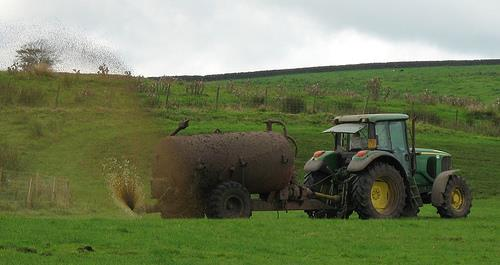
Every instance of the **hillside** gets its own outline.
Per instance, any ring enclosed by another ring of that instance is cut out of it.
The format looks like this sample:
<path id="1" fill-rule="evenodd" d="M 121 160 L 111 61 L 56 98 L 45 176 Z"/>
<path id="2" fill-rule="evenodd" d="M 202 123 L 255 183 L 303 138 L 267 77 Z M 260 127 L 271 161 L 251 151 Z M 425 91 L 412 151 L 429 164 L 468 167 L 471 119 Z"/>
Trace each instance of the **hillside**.
<path id="1" fill-rule="evenodd" d="M 346 264 L 420 264 L 465 263 L 498 264 L 499 212 L 498 192 L 500 165 L 495 158 L 499 155 L 498 107 L 496 102 L 500 65 L 485 66 L 410 68 L 401 72 L 386 69 L 278 76 L 234 81 L 194 82 L 166 79 L 157 81 L 131 77 L 64 74 L 37 76 L 0 72 L 0 196 L 0 264 L 50 264 L 57 263 L 80 264 L 159 264 L 164 263 L 187 264 L 213 263 L 220 264 L 248 263 L 275 264 L 276 260 L 287 263 L 328 264 L 333 260 Z M 417 146 L 448 150 L 453 156 L 453 166 L 462 170 L 473 190 L 474 200 L 471 215 L 465 219 L 445 220 L 438 217 L 435 208 L 429 205 L 422 207 L 418 218 L 406 218 L 395 220 L 368 220 L 310 219 L 301 211 L 279 212 L 254 212 L 250 220 L 215 220 L 211 219 L 163 220 L 158 215 L 132 216 L 114 203 L 101 167 L 113 158 L 130 161 L 144 184 L 144 193 L 148 196 L 153 146 L 163 137 L 175 129 L 180 120 L 190 118 L 192 124 L 180 134 L 211 133 L 217 128 L 224 132 L 264 130 L 263 121 L 272 118 L 285 121 L 292 136 L 298 141 L 299 152 L 295 164 L 299 178 L 303 175 L 303 164 L 315 150 L 328 149 L 331 145 L 330 136 L 319 133 L 329 126 L 332 116 L 344 113 L 358 113 L 364 111 L 413 112 L 417 117 Z M 379 82 L 378 98 L 371 96 L 367 104 L 368 87 L 376 87 Z"/>
<path id="2" fill-rule="evenodd" d="M 243 80 L 206 82 L 201 84 L 170 80 L 155 81 L 117 76 L 106 76 L 63 74 L 41 77 L 22 74 L 13 75 L 0 71 L 0 138 L 1 162 L 4 174 L 12 183 L 20 185 L 17 201 L 12 201 L 12 194 L 0 193 L 0 209 L 6 211 L 26 211 L 23 200 L 27 181 L 37 175 L 49 182 L 55 176 L 69 181 L 71 194 L 70 206 L 62 209 L 35 204 L 35 212 L 46 214 L 122 215 L 121 211 L 112 203 L 101 168 L 103 163 L 110 158 L 128 159 L 137 167 L 148 193 L 152 151 L 156 142 L 175 128 L 180 119 L 191 118 L 191 126 L 183 134 L 208 133 L 217 128 L 224 132 L 237 131 L 264 130 L 263 121 L 271 117 L 283 120 L 288 124 L 290 133 L 299 142 L 299 155 L 296 165 L 300 177 L 303 164 L 315 150 L 329 148 L 332 139 L 318 133 L 330 125 L 330 119 L 337 114 L 362 112 L 366 104 L 366 82 L 378 76 L 382 84 L 380 94 L 390 86 L 390 96 L 369 101 L 367 111 L 392 112 L 415 112 L 422 118 L 418 124 L 417 145 L 445 150 L 454 154 L 454 167 L 461 168 L 473 187 L 476 198 L 496 196 L 499 192 L 494 188 L 500 184 L 496 174 L 500 169 L 500 165 L 493 160 L 500 149 L 497 121 L 499 113 L 494 104 L 500 88 L 500 65 L 486 65 L 480 66 L 409 68 L 399 72 L 388 69 L 349 71 L 269 77 Z M 444 100 L 445 96 L 458 98 L 461 103 L 456 105 Z M 433 91 L 429 98 L 421 97 L 426 89 Z M 410 105 L 405 92 L 416 96 Z"/>

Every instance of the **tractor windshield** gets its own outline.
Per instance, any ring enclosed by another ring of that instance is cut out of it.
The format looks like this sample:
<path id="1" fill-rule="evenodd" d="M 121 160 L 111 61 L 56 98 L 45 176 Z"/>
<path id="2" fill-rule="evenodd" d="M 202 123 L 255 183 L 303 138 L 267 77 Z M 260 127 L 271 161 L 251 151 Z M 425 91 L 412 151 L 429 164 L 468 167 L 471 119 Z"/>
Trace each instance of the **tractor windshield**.
<path id="1" fill-rule="evenodd" d="M 344 151 L 351 152 L 360 150 L 367 149 L 368 145 L 368 131 L 367 124 L 361 123 L 344 123 L 332 127 L 324 131 L 324 133 L 333 133 L 335 137 L 335 150 L 340 151 Z"/>

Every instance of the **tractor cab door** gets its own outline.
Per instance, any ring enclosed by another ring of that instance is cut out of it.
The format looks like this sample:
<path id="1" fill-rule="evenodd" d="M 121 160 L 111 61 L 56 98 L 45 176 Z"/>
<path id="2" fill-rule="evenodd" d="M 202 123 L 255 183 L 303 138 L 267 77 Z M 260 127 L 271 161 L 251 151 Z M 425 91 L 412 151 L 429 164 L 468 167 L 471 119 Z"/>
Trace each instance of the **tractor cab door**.
<path id="1" fill-rule="evenodd" d="M 398 160 L 405 170 L 407 176 L 411 176 L 411 167 L 410 152 L 408 146 L 406 131 L 406 125 L 405 121 L 383 121 L 381 122 L 377 122 L 375 126 L 375 131 L 377 139 L 378 149 L 390 151 Z"/>
<path id="2" fill-rule="evenodd" d="M 411 166 L 410 151 L 408 146 L 407 131 L 406 125 L 405 121 L 391 121 L 389 124 L 389 130 L 391 138 L 391 142 L 394 154 L 398 159 L 404 168 L 407 174 L 407 176 L 411 176 Z"/>

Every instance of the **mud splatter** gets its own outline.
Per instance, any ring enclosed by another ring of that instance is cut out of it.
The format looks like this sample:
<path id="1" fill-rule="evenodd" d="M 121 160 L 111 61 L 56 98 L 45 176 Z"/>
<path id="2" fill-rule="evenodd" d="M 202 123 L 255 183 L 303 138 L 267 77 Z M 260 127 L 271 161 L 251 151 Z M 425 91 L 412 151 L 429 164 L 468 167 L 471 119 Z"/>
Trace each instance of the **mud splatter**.
<path id="1" fill-rule="evenodd" d="M 115 158 L 107 159 L 103 166 L 103 171 L 112 197 L 115 201 L 117 205 L 131 215 L 135 215 L 135 211 L 142 211 L 144 207 L 144 196 L 141 178 L 137 175 L 135 167 L 131 165 L 129 160 L 119 160 Z"/>
<path id="2" fill-rule="evenodd" d="M 122 58 L 117 51 L 108 43 L 104 40 L 90 37 L 81 30 L 76 29 L 57 24 L 37 23 L 38 24 L 12 23 L 0 23 L 0 69 L 4 69 L 13 64 L 16 54 L 16 50 L 26 43 L 42 39 L 46 41 L 58 56 L 58 62 L 54 65 L 54 70 L 65 72 L 73 72 L 73 69 L 79 70 L 83 73 L 96 73 L 99 65 L 105 63 L 108 67 L 111 73 L 122 74 L 127 70 L 132 70 L 129 66 L 125 64 Z"/>

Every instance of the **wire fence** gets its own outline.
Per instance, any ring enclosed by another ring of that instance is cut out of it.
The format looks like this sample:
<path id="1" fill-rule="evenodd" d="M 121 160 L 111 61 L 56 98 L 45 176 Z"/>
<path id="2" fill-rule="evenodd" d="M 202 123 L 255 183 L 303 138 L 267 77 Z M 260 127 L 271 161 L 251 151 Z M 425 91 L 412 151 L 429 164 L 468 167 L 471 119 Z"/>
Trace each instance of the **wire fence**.
<path id="1" fill-rule="evenodd" d="M 47 176 L 43 176 L 37 173 L 15 171 L 0 169 L 0 209 L 9 210 L 15 210 L 23 208 L 30 209 L 55 208 L 69 208 L 71 205 L 71 190 L 69 180 L 63 177 Z"/>
<path id="2" fill-rule="evenodd" d="M 202 81 L 188 82 L 172 81 L 159 81 L 155 82 L 139 82 L 137 85 L 137 91 L 145 98 L 144 103 L 146 107 L 162 109 L 199 108 L 215 110 L 230 109 L 252 109 L 273 111 L 296 114 L 301 113 L 335 112 L 344 111 L 350 111 L 354 109 L 355 104 L 351 102 L 346 103 L 347 99 L 362 102 L 362 97 L 356 93 L 351 91 L 346 91 L 342 93 L 335 91 L 328 92 L 324 90 L 309 88 L 290 90 L 282 86 L 272 87 L 254 87 L 235 85 L 231 82 L 220 84 L 206 86 Z"/>
<path id="3" fill-rule="evenodd" d="M 236 83 L 232 81 L 211 83 L 206 84 L 202 81 L 194 81 L 190 82 L 171 79 L 162 79 L 157 81 L 143 80 L 137 79 L 136 90 L 144 99 L 143 104 L 148 108 L 164 110 L 198 109 L 207 110 L 238 110 L 269 111 L 294 114 L 305 113 L 325 113 L 333 115 L 388 112 L 401 112 L 413 115 L 419 120 L 433 125 L 470 132 L 496 136 L 500 134 L 500 100 L 488 107 L 476 99 L 452 96 L 438 95 L 427 89 L 418 94 L 394 90 L 389 87 L 382 87 L 380 79 L 374 78 L 368 82 L 367 87 L 368 95 L 363 95 L 352 89 L 327 89 L 320 87 L 319 82 L 301 87 L 288 88 L 283 85 L 272 86 L 265 84 L 242 82 Z M 443 113 L 443 107 L 448 109 Z"/>

